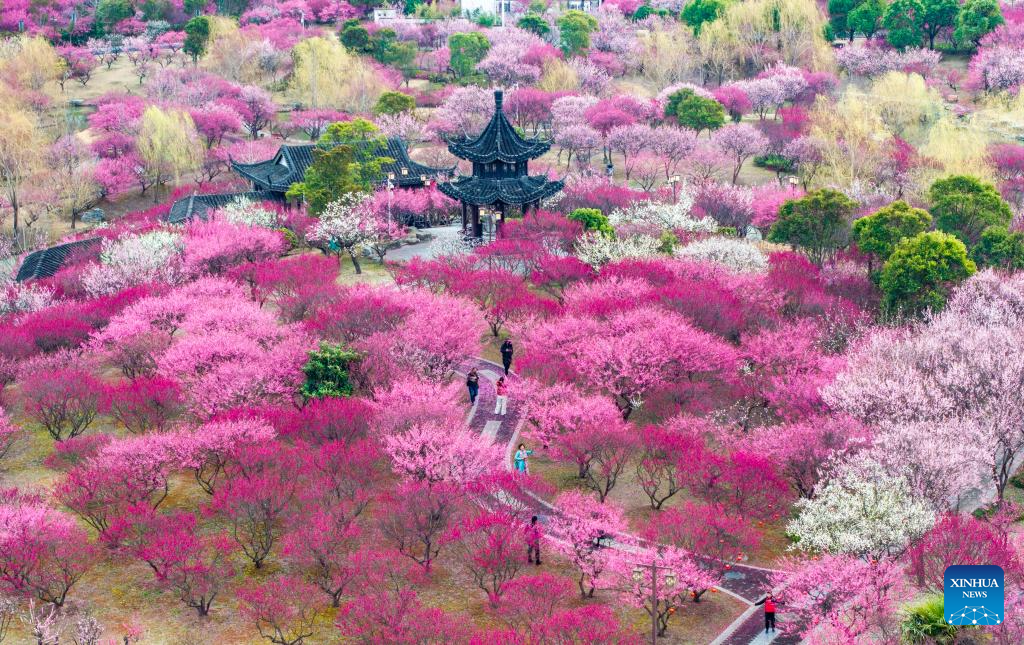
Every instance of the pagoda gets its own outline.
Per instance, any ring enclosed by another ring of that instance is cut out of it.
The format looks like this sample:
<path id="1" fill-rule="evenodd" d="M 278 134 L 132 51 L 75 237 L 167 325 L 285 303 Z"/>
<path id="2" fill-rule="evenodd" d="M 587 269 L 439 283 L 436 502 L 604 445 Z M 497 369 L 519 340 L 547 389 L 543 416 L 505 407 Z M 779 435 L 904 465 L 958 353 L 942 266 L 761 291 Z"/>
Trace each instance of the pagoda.
<path id="1" fill-rule="evenodd" d="M 456 177 L 451 181 L 438 183 L 438 189 L 446 195 L 462 203 L 462 230 L 477 239 L 484 237 L 481 213 L 493 218 L 499 235 L 504 219 L 517 211 L 524 214 L 530 208 L 537 209 L 541 200 L 558 193 L 563 187 L 563 181 L 551 181 L 546 176 L 528 176 L 528 161 L 542 155 L 550 149 L 550 143 L 536 139 L 524 139 L 513 127 L 502 110 L 503 92 L 499 90 L 494 92 L 495 112 L 487 126 L 477 138 L 471 139 L 465 137 L 448 139 L 448 150 L 457 157 L 472 162 L 472 175 Z"/>

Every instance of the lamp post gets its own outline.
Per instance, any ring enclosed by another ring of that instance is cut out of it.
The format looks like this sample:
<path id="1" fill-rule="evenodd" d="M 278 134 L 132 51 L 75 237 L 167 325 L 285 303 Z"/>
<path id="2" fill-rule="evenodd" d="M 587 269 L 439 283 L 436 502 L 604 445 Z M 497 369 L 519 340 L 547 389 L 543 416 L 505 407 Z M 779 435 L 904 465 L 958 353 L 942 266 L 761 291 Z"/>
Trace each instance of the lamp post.
<path id="1" fill-rule="evenodd" d="M 645 571 L 650 570 L 652 579 L 651 582 L 651 615 L 652 619 L 651 634 L 651 641 L 652 645 L 656 645 L 658 630 L 658 597 L 657 593 L 658 585 L 658 570 L 665 570 L 666 572 L 664 581 L 666 588 L 671 589 L 675 587 L 677 583 L 676 575 L 672 568 L 659 565 L 654 561 L 650 563 L 637 563 L 632 572 L 633 581 L 639 585 L 643 583 Z"/>
<path id="2" fill-rule="evenodd" d="M 672 187 L 673 203 L 677 203 L 677 189 L 681 179 L 679 175 L 672 175 L 668 180 L 669 185 Z"/>

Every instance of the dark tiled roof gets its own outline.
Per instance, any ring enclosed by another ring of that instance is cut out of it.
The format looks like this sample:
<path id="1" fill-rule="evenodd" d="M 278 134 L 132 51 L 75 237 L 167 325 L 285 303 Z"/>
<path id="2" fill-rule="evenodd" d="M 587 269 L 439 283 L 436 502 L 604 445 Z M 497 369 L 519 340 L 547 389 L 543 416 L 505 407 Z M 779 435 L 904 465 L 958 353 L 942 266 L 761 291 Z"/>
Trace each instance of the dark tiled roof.
<path id="1" fill-rule="evenodd" d="M 519 135 L 505 116 L 502 109 L 502 91 L 495 91 L 495 112 L 490 121 L 481 134 L 474 140 L 463 139 L 449 140 L 449 151 L 457 157 L 479 163 L 490 163 L 497 160 L 507 163 L 526 161 L 540 156 L 550 149 L 550 143 L 536 139 L 525 139 Z"/>
<path id="2" fill-rule="evenodd" d="M 247 192 L 216 194 L 193 195 L 175 201 L 165 219 L 168 223 L 177 224 L 196 218 L 205 219 L 207 211 L 226 206 L 238 199 L 242 198 L 257 202 L 268 201 L 281 201 L 281 193 L 270 191 L 251 191 Z"/>
<path id="3" fill-rule="evenodd" d="M 97 237 L 79 240 L 36 251 L 26 256 L 21 265 L 16 276 L 17 281 L 50 277 L 56 274 L 70 255 L 76 251 L 88 251 L 94 247 L 98 252 L 101 240 Z"/>
<path id="4" fill-rule="evenodd" d="M 488 205 L 498 203 L 518 205 L 526 204 L 550 197 L 563 189 L 563 181 L 549 181 L 546 177 L 540 176 L 499 179 L 487 179 L 473 176 L 460 178 L 452 182 L 438 183 L 438 189 L 451 198 L 475 205 Z"/>
<path id="5" fill-rule="evenodd" d="M 282 146 L 276 155 L 270 160 L 253 164 L 243 164 L 232 161 L 234 171 L 261 188 L 285 193 L 292 184 L 303 180 L 306 170 L 313 162 L 313 151 L 319 146 L 312 144 Z M 455 168 L 434 168 L 420 164 L 410 159 L 405 143 L 400 138 L 387 138 L 383 149 L 376 154 L 391 158 L 394 162 L 382 165 L 383 178 L 380 183 L 385 183 L 389 174 L 393 173 L 395 177 L 394 183 L 400 187 L 409 187 L 422 185 L 421 176 L 433 178 L 440 174 L 451 174 Z M 370 141 L 347 144 L 365 148 L 371 145 Z"/>

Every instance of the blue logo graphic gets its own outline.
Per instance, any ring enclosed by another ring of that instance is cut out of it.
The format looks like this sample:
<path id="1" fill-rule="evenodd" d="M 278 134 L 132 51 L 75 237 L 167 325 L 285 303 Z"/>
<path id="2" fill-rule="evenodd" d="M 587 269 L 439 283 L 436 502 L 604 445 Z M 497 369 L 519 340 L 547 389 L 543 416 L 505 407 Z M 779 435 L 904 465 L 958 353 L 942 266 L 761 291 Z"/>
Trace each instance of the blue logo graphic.
<path id="1" fill-rule="evenodd" d="M 947 622 L 954 625 L 997 625 L 1002 622 L 1004 614 L 1004 572 L 1001 567 L 992 565 L 954 565 L 947 568 L 944 575 L 944 609 Z"/>

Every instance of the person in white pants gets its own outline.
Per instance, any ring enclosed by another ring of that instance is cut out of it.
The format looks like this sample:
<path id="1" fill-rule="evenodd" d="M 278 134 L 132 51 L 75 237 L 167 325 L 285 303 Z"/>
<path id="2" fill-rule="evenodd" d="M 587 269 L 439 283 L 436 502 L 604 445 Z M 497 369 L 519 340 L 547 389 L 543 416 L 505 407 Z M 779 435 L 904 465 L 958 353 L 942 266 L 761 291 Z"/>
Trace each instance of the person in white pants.
<path id="1" fill-rule="evenodd" d="M 507 396 L 507 386 L 505 382 L 505 379 L 502 375 L 498 380 L 495 386 L 496 392 L 496 402 L 494 414 L 505 415 L 506 411 L 508 397 Z"/>

